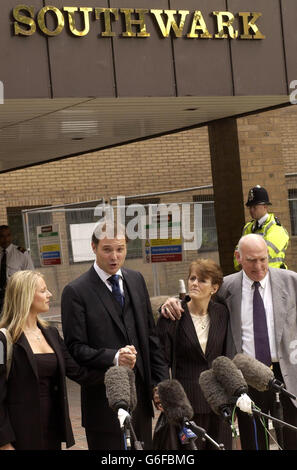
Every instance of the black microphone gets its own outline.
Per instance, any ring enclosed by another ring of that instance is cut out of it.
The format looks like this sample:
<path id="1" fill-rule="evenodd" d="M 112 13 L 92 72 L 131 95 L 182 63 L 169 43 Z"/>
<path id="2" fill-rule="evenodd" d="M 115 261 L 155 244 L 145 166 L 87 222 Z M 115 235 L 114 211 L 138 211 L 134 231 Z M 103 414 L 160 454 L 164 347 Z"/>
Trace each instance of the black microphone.
<path id="1" fill-rule="evenodd" d="M 194 413 L 192 407 L 184 390 L 182 386 L 178 380 L 174 379 L 168 379 L 163 381 L 158 384 L 158 392 L 163 409 L 169 423 L 178 426 L 183 425 L 185 419 L 189 420 L 193 417 Z"/>
<path id="2" fill-rule="evenodd" d="M 204 396 L 214 413 L 220 416 L 225 420 L 231 425 L 232 421 L 232 413 L 231 408 L 229 403 L 230 401 L 224 389 L 217 379 L 212 369 L 201 372 L 199 379 L 199 384 L 202 390 Z"/>
<path id="3" fill-rule="evenodd" d="M 183 387 L 177 379 L 168 379 L 158 383 L 158 393 L 163 410 L 169 424 L 176 426 L 180 429 L 179 438 L 182 444 L 187 444 L 190 450 L 197 450 L 194 441 L 197 437 L 194 431 L 189 432 L 190 426 L 190 420 L 194 414 L 192 407 L 184 390 Z"/>
<path id="4" fill-rule="evenodd" d="M 244 378 L 242 373 L 230 359 L 224 356 L 219 356 L 214 360 L 212 364 L 212 368 L 218 382 L 222 385 L 226 392 L 229 399 L 232 397 L 239 397 L 244 394 L 246 394 L 248 390 L 248 386 Z"/>
<path id="5" fill-rule="evenodd" d="M 245 354 L 241 353 L 235 356 L 233 360 L 234 364 L 240 369 L 248 385 L 249 385 L 259 391 L 262 392 L 266 391 L 270 389 L 284 394 L 291 398 L 296 400 L 296 396 L 291 393 L 286 389 L 284 384 L 280 381 L 275 378 L 272 370 L 267 366 L 261 362 L 254 358 Z"/>

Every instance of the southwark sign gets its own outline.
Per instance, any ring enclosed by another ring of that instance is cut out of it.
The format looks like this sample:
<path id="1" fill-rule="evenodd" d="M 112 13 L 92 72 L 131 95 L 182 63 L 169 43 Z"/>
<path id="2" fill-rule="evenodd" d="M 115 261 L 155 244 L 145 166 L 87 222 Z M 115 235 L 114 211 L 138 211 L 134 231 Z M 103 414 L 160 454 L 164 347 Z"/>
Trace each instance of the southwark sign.
<path id="1" fill-rule="evenodd" d="M 155 27 L 162 39 L 171 36 L 178 38 L 223 40 L 228 39 L 253 40 L 264 40 L 265 36 L 258 25 L 262 12 L 247 12 L 213 11 L 207 14 L 199 10 L 192 11 L 186 10 L 175 10 L 124 8 L 83 7 L 64 6 L 60 7 L 52 6 L 45 6 L 39 10 L 29 5 L 18 5 L 12 10 L 13 24 L 13 33 L 17 36 L 32 36 L 38 30 L 46 36 L 58 36 L 65 29 L 72 35 L 78 37 L 86 36 L 89 32 L 91 27 L 98 29 L 98 37 L 107 38 L 118 36 L 130 38 L 148 38 L 152 35 L 148 25 L 148 17 L 152 18 Z M 115 32 L 113 28 L 116 23 L 121 25 L 121 32 Z M 215 32 L 211 33 L 213 29 L 213 23 Z"/>

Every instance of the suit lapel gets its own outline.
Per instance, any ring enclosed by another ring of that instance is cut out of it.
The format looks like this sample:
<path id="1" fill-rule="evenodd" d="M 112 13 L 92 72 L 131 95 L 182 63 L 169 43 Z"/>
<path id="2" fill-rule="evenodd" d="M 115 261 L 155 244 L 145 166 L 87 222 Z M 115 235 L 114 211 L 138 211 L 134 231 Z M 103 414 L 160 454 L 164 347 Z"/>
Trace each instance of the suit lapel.
<path id="1" fill-rule="evenodd" d="M 54 333 L 52 329 L 48 328 L 43 328 L 40 324 L 39 326 L 45 338 L 48 343 L 52 348 L 56 354 L 60 370 L 64 371 L 65 368 L 64 363 L 64 357 L 58 340 L 55 333 Z"/>
<path id="2" fill-rule="evenodd" d="M 135 283 L 135 278 L 134 273 L 129 272 L 124 269 L 122 269 L 122 273 L 129 293 L 130 299 L 131 302 L 134 308 L 135 316 L 135 320 L 136 320 L 138 325 L 139 325 L 138 318 L 138 314 L 141 310 L 144 298 L 143 297 L 143 292 L 138 289 L 136 284 Z"/>
<path id="3" fill-rule="evenodd" d="M 92 266 L 89 271 L 90 279 L 93 286 L 93 290 L 98 299 L 103 305 L 108 314 L 110 315 L 115 323 L 120 329 L 125 336 L 126 334 L 125 330 L 121 319 L 108 290 L 108 289 L 96 272 Z"/>
<path id="4" fill-rule="evenodd" d="M 277 344 L 280 343 L 287 313 L 290 309 L 290 305 L 288 305 L 289 298 L 288 293 L 287 286 L 284 285 L 284 281 L 279 274 L 278 269 L 274 268 L 269 269 L 270 276 L 272 297 L 274 319 L 275 331 L 275 336 Z"/>
<path id="5" fill-rule="evenodd" d="M 218 328 L 218 316 L 214 310 L 212 304 L 212 302 L 210 302 L 208 310 L 209 315 L 210 319 L 210 325 L 207 343 L 206 345 L 205 356 L 207 358 L 212 349 L 215 339 L 215 335 L 217 334 Z"/>
<path id="6" fill-rule="evenodd" d="M 184 312 L 180 326 L 184 331 L 185 334 L 190 342 L 195 348 L 198 353 L 204 357 L 204 354 L 197 336 L 196 330 L 187 306 L 188 305 L 185 305 L 184 310 Z"/>
<path id="7" fill-rule="evenodd" d="M 235 275 L 234 276 L 230 284 L 227 288 L 227 291 L 224 299 L 227 306 L 229 310 L 230 316 L 230 322 L 232 333 L 233 338 L 237 352 L 241 352 L 242 348 L 241 320 L 241 312 L 242 290 L 242 279 L 243 275 L 241 270 L 241 272 Z"/>
<path id="8" fill-rule="evenodd" d="M 27 356 L 27 358 L 30 364 L 37 379 L 38 379 L 38 375 L 37 364 L 35 360 L 34 354 L 26 337 L 24 333 L 22 333 L 18 340 L 17 339 L 16 344 L 22 348 L 25 352 Z"/>

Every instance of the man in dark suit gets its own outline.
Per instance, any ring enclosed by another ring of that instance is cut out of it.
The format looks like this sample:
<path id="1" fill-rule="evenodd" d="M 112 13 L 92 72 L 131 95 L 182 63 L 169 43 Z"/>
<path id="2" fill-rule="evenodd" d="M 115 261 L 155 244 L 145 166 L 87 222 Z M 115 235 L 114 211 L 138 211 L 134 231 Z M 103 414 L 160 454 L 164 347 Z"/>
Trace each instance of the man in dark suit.
<path id="1" fill-rule="evenodd" d="M 122 268 L 127 252 L 125 231 L 113 233 L 114 225 L 105 224 L 95 230 L 92 239 L 92 246 L 96 259 L 90 270 L 66 286 L 63 292 L 61 306 L 64 338 L 69 351 L 78 363 L 93 368 L 107 369 L 114 365 L 127 366 L 135 371 L 137 395 L 137 406 L 132 416 L 137 439 L 144 442 L 144 449 L 150 449 L 152 445 L 152 419 L 153 414 L 152 395 L 153 388 L 161 381 L 168 378 L 168 369 L 155 332 L 155 326 L 148 292 L 142 275 L 138 272 Z M 109 408 L 104 384 L 90 387 L 81 387 L 82 424 L 86 429 L 89 450 L 115 450 L 124 448 L 123 439 L 116 414 Z"/>
<path id="2" fill-rule="evenodd" d="M 256 358 L 272 368 L 276 378 L 285 384 L 287 389 L 296 396 L 297 392 L 297 326 L 296 322 L 297 314 L 297 274 L 293 271 L 276 268 L 270 268 L 268 262 L 268 248 L 262 236 L 255 234 L 247 234 L 240 239 L 236 256 L 242 267 L 242 271 L 226 276 L 222 285 L 217 295 L 217 299 L 226 305 L 230 313 L 230 326 L 227 338 L 227 356 L 232 359 L 236 354 L 242 352 Z M 242 448 L 246 450 L 256 449 L 253 422 L 247 414 L 238 411 L 239 428 Z M 274 414 L 275 395 L 273 391 L 259 392 L 249 386 L 249 397 L 260 407 L 263 412 Z M 285 421 L 297 427 L 297 402 L 281 395 L 284 417 Z M 171 298 L 166 301 L 162 308 L 162 314 L 172 319 L 180 317 L 182 310 L 177 299 Z M 283 428 L 284 450 L 297 450 L 297 440 L 296 433 L 287 428 Z M 259 450 L 266 450 L 266 440 L 263 426 L 256 417 Z M 262 316 L 260 310 L 264 313 L 263 318 L 266 327 L 258 323 Z M 259 295 L 255 301 L 255 293 L 256 289 Z M 258 308 L 261 301 L 261 309 Z"/>

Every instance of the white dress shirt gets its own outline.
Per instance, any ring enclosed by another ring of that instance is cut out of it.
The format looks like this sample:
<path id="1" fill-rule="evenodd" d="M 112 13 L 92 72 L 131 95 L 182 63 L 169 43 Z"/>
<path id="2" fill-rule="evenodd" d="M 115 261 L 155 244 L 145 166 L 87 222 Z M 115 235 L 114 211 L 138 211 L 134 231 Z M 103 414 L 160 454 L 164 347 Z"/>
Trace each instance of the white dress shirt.
<path id="1" fill-rule="evenodd" d="M 243 352 L 255 358 L 254 334 L 253 331 L 253 299 L 254 291 L 253 282 L 243 271 L 242 290 L 241 313 L 242 343 L 242 348 Z M 272 362 L 278 362 L 278 357 L 276 347 L 273 309 L 272 294 L 269 274 L 268 272 L 264 279 L 260 283 L 259 291 L 264 303 L 264 308 L 265 308 L 268 332 L 270 349 Z"/>
<path id="2" fill-rule="evenodd" d="M 112 286 L 108 279 L 112 275 L 107 273 L 99 267 L 95 260 L 94 264 L 94 268 L 96 272 L 100 278 L 111 292 L 112 292 Z M 122 295 L 124 296 L 123 279 L 121 269 L 120 269 L 114 274 L 119 275 L 119 284 Z"/>
<path id="3" fill-rule="evenodd" d="M 107 273 L 99 267 L 95 261 L 93 266 L 96 272 L 100 278 L 109 290 L 112 292 L 112 286 L 108 280 L 108 278 L 112 275 Z M 124 296 L 123 281 L 121 269 L 119 269 L 116 274 L 120 276 L 119 279 L 119 284 L 122 295 Z M 118 365 L 118 361 L 119 351 L 118 351 L 115 356 L 113 360 L 113 364 L 117 366 Z"/>
<path id="4" fill-rule="evenodd" d="M 34 270 L 33 262 L 29 253 L 27 250 L 24 250 L 14 244 L 10 244 L 6 249 L 6 265 L 7 279 L 9 279 L 15 272 L 23 270 Z M 0 246 L 0 265 L 1 267 L 1 262 L 3 249 Z"/>
<path id="5" fill-rule="evenodd" d="M 265 221 L 266 221 L 269 216 L 268 212 L 267 214 L 266 214 L 261 218 L 256 222 L 258 222 L 258 226 L 261 227 Z"/>

